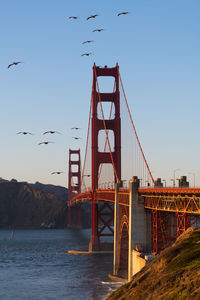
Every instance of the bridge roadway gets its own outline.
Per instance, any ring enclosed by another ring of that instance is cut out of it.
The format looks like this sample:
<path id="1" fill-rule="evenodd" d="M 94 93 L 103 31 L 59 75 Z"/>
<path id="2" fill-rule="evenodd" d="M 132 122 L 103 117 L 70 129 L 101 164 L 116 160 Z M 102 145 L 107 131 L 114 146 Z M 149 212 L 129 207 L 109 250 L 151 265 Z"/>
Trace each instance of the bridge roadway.
<path id="1" fill-rule="evenodd" d="M 144 206 L 146 209 L 162 211 L 182 213 L 193 214 L 200 214 L 200 188 L 171 188 L 167 187 L 157 188 L 151 188 L 139 188 L 138 192 L 139 196 L 144 198 Z M 115 189 L 105 189 L 103 190 L 97 190 L 95 193 L 95 199 L 97 203 L 102 201 L 107 202 L 115 202 Z M 68 205 L 75 205 L 75 204 L 87 201 L 92 201 L 93 197 L 93 190 L 88 190 L 87 192 L 81 193 L 72 198 L 72 199 Z M 129 189 L 120 188 L 118 193 L 119 201 L 119 205 L 129 206 Z"/>

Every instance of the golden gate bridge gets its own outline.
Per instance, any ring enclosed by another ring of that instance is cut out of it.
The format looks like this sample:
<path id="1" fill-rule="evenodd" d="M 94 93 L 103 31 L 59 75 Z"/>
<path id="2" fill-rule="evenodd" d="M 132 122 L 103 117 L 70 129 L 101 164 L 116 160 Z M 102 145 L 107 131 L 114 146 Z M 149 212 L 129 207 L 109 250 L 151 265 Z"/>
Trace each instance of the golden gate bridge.
<path id="1" fill-rule="evenodd" d="M 132 265 L 132 251 L 136 249 L 140 253 L 151 253 L 155 255 L 175 241 L 177 237 L 191 226 L 198 226 L 200 219 L 200 188 L 190 188 L 184 176 L 179 181 L 179 187 L 163 187 L 161 180 L 154 180 L 140 142 L 131 114 L 117 63 L 114 68 L 100 67 L 93 65 L 93 78 L 86 144 L 83 165 L 81 166 L 80 150 L 69 150 L 68 199 L 68 227 L 81 226 L 81 213 L 80 206 L 87 202 L 91 203 L 91 238 L 88 251 L 103 251 L 102 237 L 113 236 L 114 240 L 114 275 L 124 274 L 124 270 L 128 272 L 128 278 L 133 274 Z M 111 92 L 102 92 L 101 78 L 114 78 Z"/>

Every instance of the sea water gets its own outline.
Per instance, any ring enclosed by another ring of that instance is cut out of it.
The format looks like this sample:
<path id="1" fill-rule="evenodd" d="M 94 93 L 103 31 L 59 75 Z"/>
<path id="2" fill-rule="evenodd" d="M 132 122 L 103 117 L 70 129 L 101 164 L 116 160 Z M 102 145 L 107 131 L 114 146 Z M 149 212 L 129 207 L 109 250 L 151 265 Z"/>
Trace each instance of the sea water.
<path id="1" fill-rule="evenodd" d="M 40 299 L 44 300 L 48 299 L 85 300 L 104 300 L 106 296 L 119 287 L 122 283 L 113 282 L 108 279 L 108 273 L 112 273 L 113 258 L 112 254 L 71 255 L 66 252 L 69 250 L 87 250 L 89 242 L 90 230 L 85 229 L 79 230 L 66 229 L 62 230 L 50 230 L 15 230 L 14 232 L 10 230 L 0 230 L 0 299 L 5 300 L 36 300 Z"/>

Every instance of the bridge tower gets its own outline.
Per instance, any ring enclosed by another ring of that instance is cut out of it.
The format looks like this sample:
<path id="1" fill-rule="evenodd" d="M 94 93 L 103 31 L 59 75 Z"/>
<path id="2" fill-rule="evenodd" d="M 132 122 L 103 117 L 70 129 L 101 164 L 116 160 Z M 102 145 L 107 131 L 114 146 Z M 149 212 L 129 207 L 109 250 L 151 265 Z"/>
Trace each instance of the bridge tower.
<path id="1" fill-rule="evenodd" d="M 92 127 L 91 142 L 92 150 L 91 148 L 92 156 L 92 189 L 93 193 L 92 206 L 92 234 L 89 249 L 91 251 L 100 250 L 100 236 L 113 236 L 114 233 L 110 225 L 111 225 L 114 217 L 113 207 L 109 203 L 104 204 L 106 210 L 110 212 L 111 217 L 108 223 L 108 212 L 103 214 L 103 209 L 99 207 L 95 200 L 95 192 L 98 188 L 98 183 L 99 169 L 101 164 L 112 164 L 115 171 L 115 176 L 114 181 L 117 181 L 117 179 L 121 179 L 121 130 L 120 107 L 119 80 L 118 65 L 113 68 L 108 68 L 106 65 L 104 68 L 98 67 L 94 64 L 93 69 L 93 76 L 92 99 Z M 112 130 L 114 135 L 114 151 L 110 153 L 111 152 L 99 152 L 98 137 L 100 130 Z M 113 104 L 115 108 L 115 115 L 114 119 L 105 120 L 105 118 L 99 119 L 97 114 L 98 104 L 101 105 L 102 102 L 109 102 Z M 103 93 L 99 92 L 98 83 L 97 79 L 101 76 L 110 76 L 114 77 L 115 83 L 115 91 L 112 93 Z M 108 228 L 111 234 L 105 233 L 101 230 L 98 227 L 99 220 L 103 221 L 103 229 Z"/>
<path id="2" fill-rule="evenodd" d="M 68 180 L 68 202 L 77 194 L 80 192 L 81 180 L 81 166 L 80 149 L 76 150 L 73 150 L 69 149 L 69 159 Z M 81 227 L 81 220 L 80 207 L 78 206 L 74 207 L 68 205 L 68 227 Z M 72 155 L 76 155 L 78 159 L 73 158 Z"/>

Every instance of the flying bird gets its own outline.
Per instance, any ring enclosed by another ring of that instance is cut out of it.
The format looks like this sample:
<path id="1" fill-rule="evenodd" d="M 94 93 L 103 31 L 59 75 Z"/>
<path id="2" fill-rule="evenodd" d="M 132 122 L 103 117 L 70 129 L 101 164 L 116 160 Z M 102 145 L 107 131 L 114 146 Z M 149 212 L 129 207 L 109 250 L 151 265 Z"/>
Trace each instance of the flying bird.
<path id="1" fill-rule="evenodd" d="M 64 172 L 59 171 L 55 172 L 50 173 L 53 175 L 54 174 L 58 174 L 59 175 L 63 173 L 66 173 Z"/>
<path id="2" fill-rule="evenodd" d="M 100 32 L 105 30 L 103 29 L 96 29 L 91 32 Z"/>
<path id="3" fill-rule="evenodd" d="M 89 40 L 82 42 L 82 44 L 84 44 L 94 42 L 94 40 Z"/>
<path id="4" fill-rule="evenodd" d="M 45 144 L 46 145 L 50 143 L 55 143 L 51 141 L 46 141 L 38 143 L 38 145 Z"/>
<path id="5" fill-rule="evenodd" d="M 124 15 L 126 15 L 130 13 L 128 12 L 121 12 L 117 14 L 117 16 Z"/>
<path id="6" fill-rule="evenodd" d="M 78 127 L 73 127 L 70 129 L 75 130 L 81 129 Z"/>
<path id="7" fill-rule="evenodd" d="M 69 16 L 69 19 L 78 19 L 80 17 L 73 16 Z"/>
<path id="8" fill-rule="evenodd" d="M 32 133 L 28 132 L 24 132 L 26 131 L 22 132 L 18 132 L 17 134 L 21 134 L 26 135 L 28 134 L 33 135 Z"/>
<path id="9" fill-rule="evenodd" d="M 94 15 L 92 15 L 86 18 L 88 19 L 85 20 L 88 20 L 92 18 L 94 18 L 100 15 L 96 14 Z"/>
<path id="10" fill-rule="evenodd" d="M 93 53 L 85 53 L 80 56 L 88 56 L 92 54 Z"/>
<path id="11" fill-rule="evenodd" d="M 71 137 L 75 139 L 77 140 L 82 138 L 79 137 Z"/>
<path id="12" fill-rule="evenodd" d="M 9 68 L 14 65 L 17 65 L 23 62 L 18 61 L 20 62 L 14 62 L 8 65 L 8 69 Z"/>
<path id="13" fill-rule="evenodd" d="M 43 135 L 46 134 L 50 133 L 51 134 L 57 133 L 58 134 L 62 134 L 60 132 L 56 131 L 47 131 L 43 133 Z"/>

